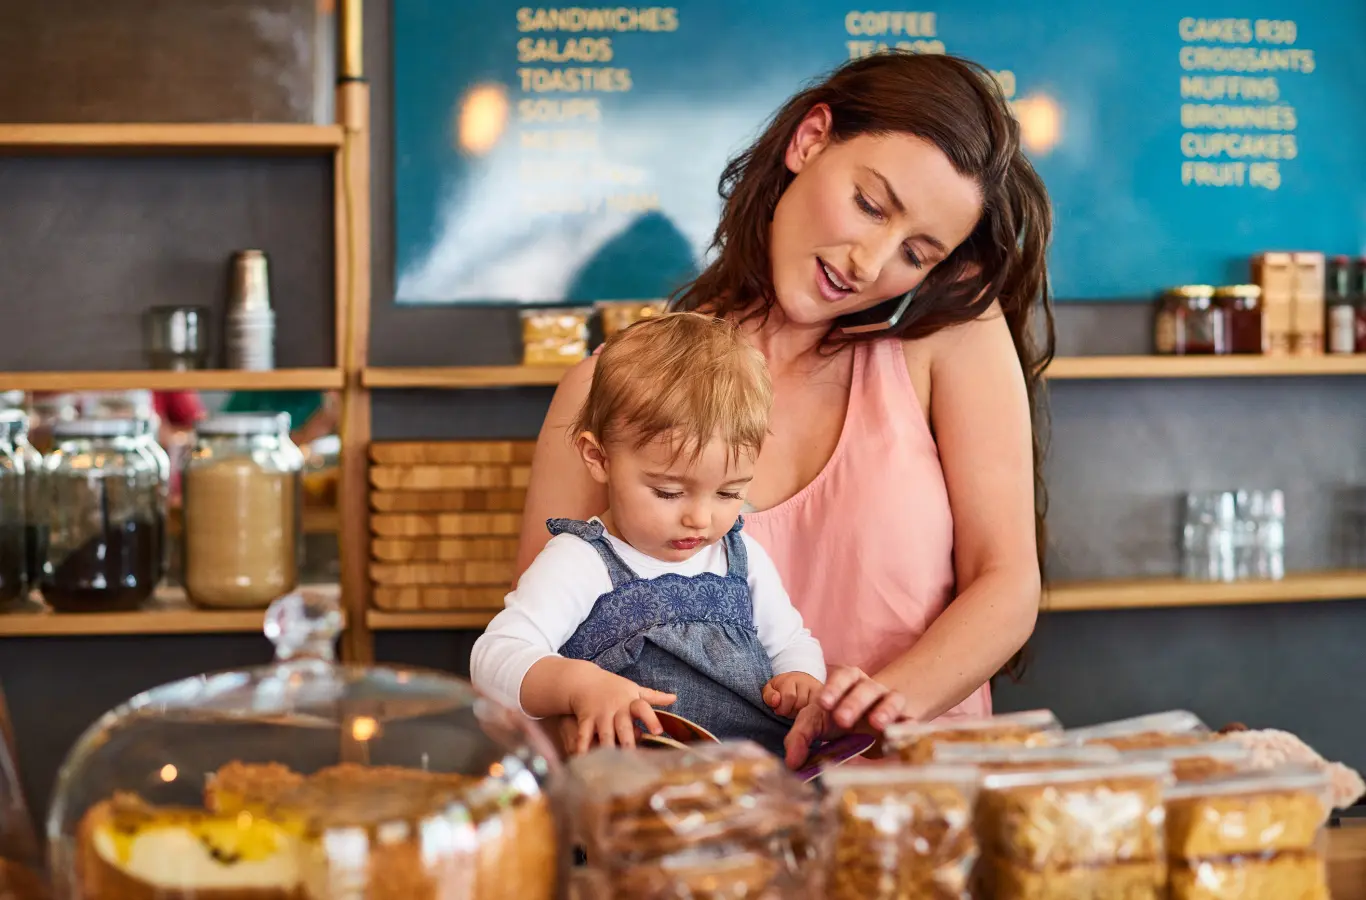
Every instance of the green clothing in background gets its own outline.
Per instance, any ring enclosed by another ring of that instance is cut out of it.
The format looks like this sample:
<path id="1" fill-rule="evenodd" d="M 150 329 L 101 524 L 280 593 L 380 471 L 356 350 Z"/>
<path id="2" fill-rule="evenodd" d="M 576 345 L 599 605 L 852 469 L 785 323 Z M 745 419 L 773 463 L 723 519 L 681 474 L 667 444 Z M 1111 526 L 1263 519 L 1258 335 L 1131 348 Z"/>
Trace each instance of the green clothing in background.
<path id="1" fill-rule="evenodd" d="M 300 429 L 323 405 L 324 395 L 319 391 L 240 391 L 232 393 L 221 410 L 225 413 L 285 412 L 291 416 L 290 430 Z"/>

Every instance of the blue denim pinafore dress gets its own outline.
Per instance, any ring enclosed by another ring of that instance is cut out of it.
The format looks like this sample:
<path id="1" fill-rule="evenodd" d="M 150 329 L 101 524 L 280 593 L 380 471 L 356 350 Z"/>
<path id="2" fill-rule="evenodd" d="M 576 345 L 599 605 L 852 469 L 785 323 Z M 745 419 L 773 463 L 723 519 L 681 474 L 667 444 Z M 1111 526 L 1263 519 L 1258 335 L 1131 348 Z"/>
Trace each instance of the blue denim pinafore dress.
<path id="1" fill-rule="evenodd" d="M 676 703 L 661 709 L 689 718 L 722 739 L 747 738 L 780 755 L 791 721 L 777 716 L 763 701 L 762 688 L 773 676 L 771 661 L 757 634 L 748 582 L 747 554 L 740 533 L 743 523 L 740 519 L 723 539 L 729 567 L 725 576 L 708 573 L 692 576 L 670 573 L 643 580 L 621 560 L 608 541 L 601 522 L 551 518 L 546 524 L 552 534 L 571 534 L 592 544 L 608 568 L 613 590 L 599 597 L 586 619 L 559 650 L 560 656 L 588 661 L 646 687 L 677 695 Z"/>

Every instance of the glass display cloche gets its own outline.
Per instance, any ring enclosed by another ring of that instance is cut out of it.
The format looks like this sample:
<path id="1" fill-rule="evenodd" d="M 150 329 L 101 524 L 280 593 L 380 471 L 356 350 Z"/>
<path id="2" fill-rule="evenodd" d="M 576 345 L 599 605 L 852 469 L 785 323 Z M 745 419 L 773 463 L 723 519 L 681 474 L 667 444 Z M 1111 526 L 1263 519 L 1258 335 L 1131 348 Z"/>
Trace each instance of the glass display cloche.
<path id="1" fill-rule="evenodd" d="M 333 647 L 343 622 L 334 601 L 300 592 L 278 599 L 266 614 L 265 630 L 278 652 L 274 663 L 261 668 L 200 676 L 152 689 L 103 716 L 78 740 L 60 772 L 48 823 L 49 861 L 57 900 L 549 900 L 557 895 L 562 863 L 549 795 L 558 767 L 553 749 L 536 724 L 484 697 L 456 678 L 425 670 L 343 665 L 333 661 Z"/>

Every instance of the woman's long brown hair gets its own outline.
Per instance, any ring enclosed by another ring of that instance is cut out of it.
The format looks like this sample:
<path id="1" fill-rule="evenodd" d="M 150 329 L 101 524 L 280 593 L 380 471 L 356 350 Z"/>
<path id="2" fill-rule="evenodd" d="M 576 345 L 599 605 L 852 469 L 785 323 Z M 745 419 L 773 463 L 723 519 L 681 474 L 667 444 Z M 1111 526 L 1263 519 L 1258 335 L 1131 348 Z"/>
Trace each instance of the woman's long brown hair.
<path id="1" fill-rule="evenodd" d="M 676 296 L 676 306 L 741 319 L 767 316 L 777 301 L 770 264 L 770 227 L 778 200 L 793 178 L 784 155 L 798 126 L 813 108 L 823 103 L 832 111 L 831 138 L 838 143 L 862 135 L 911 134 L 933 143 L 947 156 L 956 171 L 980 185 L 983 213 L 969 237 L 924 278 L 906 314 L 894 328 L 868 335 L 848 335 L 832 326 L 830 343 L 894 336 L 913 340 L 979 317 L 998 302 L 1007 322 L 1026 382 L 1032 423 L 1037 546 L 1041 577 L 1045 563 L 1047 493 L 1042 474 L 1047 438 L 1047 408 L 1041 374 L 1053 357 L 1055 340 L 1045 255 L 1052 231 L 1052 210 L 1043 182 L 1021 150 L 1018 125 L 995 79 L 980 65 L 952 56 L 886 52 L 850 62 L 788 101 L 751 146 L 728 163 L 718 185 L 724 206 L 713 240 L 714 261 Z M 898 302 L 895 298 L 861 316 L 859 320 L 885 318 Z M 1005 671 L 1016 678 L 1023 672 L 1023 651 L 1007 664 Z"/>

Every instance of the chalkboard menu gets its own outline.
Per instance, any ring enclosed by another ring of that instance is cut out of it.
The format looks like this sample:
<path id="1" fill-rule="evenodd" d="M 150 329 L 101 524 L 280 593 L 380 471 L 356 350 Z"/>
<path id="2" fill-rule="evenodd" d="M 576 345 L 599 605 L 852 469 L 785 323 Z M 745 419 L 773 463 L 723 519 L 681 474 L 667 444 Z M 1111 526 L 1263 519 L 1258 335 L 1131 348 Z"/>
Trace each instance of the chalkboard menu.
<path id="1" fill-rule="evenodd" d="M 890 47 L 967 56 L 989 67 L 1016 108 L 1029 152 L 1049 187 L 1058 217 L 1051 260 L 1056 295 L 1063 300 L 1146 299 L 1169 283 L 1244 281 L 1250 254 L 1270 249 L 1357 253 L 1366 250 L 1366 7 L 1361 0 L 1138 2 L 982 0 L 919 10 L 854 9 L 828 0 L 683 0 L 671 6 L 538 7 L 494 0 L 395 0 L 396 300 L 403 304 L 562 303 L 663 296 L 696 271 L 705 256 L 719 208 L 715 184 L 727 159 L 747 144 L 788 96 L 843 61 Z"/>

